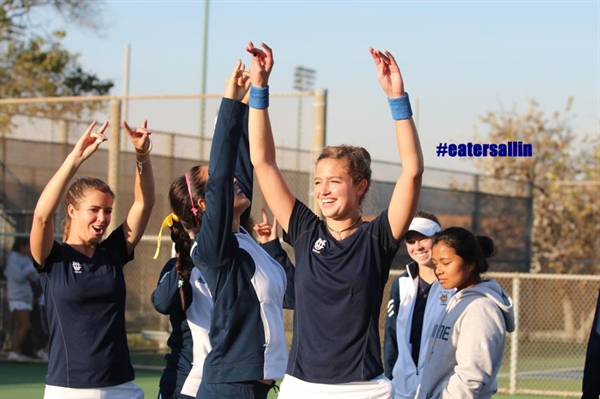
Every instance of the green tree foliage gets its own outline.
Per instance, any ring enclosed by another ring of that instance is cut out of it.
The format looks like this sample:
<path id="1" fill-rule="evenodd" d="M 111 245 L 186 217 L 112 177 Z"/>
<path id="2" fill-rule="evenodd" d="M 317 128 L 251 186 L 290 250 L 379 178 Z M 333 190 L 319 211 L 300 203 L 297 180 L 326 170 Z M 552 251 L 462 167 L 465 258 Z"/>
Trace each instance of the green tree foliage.
<path id="1" fill-rule="evenodd" d="M 94 74 L 84 71 L 78 63 L 78 54 L 71 53 L 61 45 L 66 33 L 58 30 L 47 33 L 42 23 L 33 22 L 52 11 L 52 15 L 62 16 L 65 22 L 73 23 L 83 28 L 97 29 L 98 25 L 94 22 L 100 12 L 101 1 L 69 0 L 0 0 L 3 4 L 0 13 L 0 52 L 3 56 L 0 60 L 0 99 L 17 98 L 98 95 L 108 94 L 114 82 L 101 80 Z M 42 115 L 52 117 L 79 116 L 86 111 L 93 111 L 101 107 L 98 102 L 64 104 L 56 103 L 43 103 L 19 105 L 4 105 L 0 118 L 0 129 L 7 129 L 15 115 Z"/>
<path id="2" fill-rule="evenodd" d="M 489 129 L 488 142 L 501 143 L 509 141 L 520 141 L 533 144 L 533 157 L 521 158 L 483 158 L 476 164 L 478 169 L 493 177 L 527 180 L 532 181 L 533 213 L 533 223 L 531 235 L 533 256 L 532 271 L 559 273 L 583 273 L 598 274 L 600 270 L 600 175 L 599 171 L 600 153 L 597 131 L 592 137 L 574 133 L 571 126 L 574 116 L 571 112 L 572 99 L 569 99 L 564 113 L 554 112 L 551 117 L 547 117 L 536 102 L 531 101 L 524 112 L 513 111 L 490 112 L 480 119 Z"/>

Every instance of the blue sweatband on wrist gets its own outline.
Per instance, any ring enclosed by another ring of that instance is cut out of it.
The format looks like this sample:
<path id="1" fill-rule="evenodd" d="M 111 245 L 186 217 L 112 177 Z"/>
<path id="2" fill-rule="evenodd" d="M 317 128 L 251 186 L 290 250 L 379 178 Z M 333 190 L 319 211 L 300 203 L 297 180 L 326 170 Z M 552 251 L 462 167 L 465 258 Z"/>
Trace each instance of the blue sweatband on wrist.
<path id="1" fill-rule="evenodd" d="M 393 119 L 398 120 L 408 119 L 412 117 L 413 113 L 411 107 L 409 97 L 407 91 L 401 97 L 397 98 L 388 98 L 388 102 L 391 110 Z"/>
<path id="2" fill-rule="evenodd" d="M 249 106 L 256 109 L 264 109 L 268 108 L 269 104 L 269 87 L 268 85 L 262 88 L 252 86 L 250 87 Z"/>

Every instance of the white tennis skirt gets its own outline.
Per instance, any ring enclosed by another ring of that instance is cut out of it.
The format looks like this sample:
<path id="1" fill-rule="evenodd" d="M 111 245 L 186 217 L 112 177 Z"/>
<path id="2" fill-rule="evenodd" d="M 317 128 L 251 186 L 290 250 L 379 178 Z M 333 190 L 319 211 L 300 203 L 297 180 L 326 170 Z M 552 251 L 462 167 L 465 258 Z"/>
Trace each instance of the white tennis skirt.
<path id="1" fill-rule="evenodd" d="M 375 378 L 369 381 L 364 381 L 336 384 L 327 384 L 307 382 L 287 374 L 286 374 L 280 386 L 280 391 L 278 395 L 278 399 L 329 399 L 333 398 L 356 399 L 393 399 L 394 395 L 393 387 L 391 381 L 383 375 Z"/>
<path id="2" fill-rule="evenodd" d="M 44 399 L 144 399 L 144 391 L 137 385 L 131 381 L 126 383 L 115 386 L 100 388 L 69 388 L 56 386 L 46 385 L 45 390 Z"/>

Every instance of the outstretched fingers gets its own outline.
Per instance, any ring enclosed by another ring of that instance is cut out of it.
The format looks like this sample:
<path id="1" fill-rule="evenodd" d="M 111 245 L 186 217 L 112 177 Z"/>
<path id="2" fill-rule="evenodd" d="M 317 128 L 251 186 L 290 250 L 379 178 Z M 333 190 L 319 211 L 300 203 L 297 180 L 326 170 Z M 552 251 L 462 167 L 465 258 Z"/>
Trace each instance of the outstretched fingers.
<path id="1" fill-rule="evenodd" d="M 86 146 L 92 143 L 92 139 L 95 145 L 95 149 L 103 142 L 109 139 L 103 134 L 106 129 L 108 125 L 108 121 L 104 122 L 104 124 L 94 133 L 94 129 L 98 123 L 94 120 L 89 126 L 84 134 L 82 138 L 82 142 L 87 143 Z"/>
<path id="2" fill-rule="evenodd" d="M 144 152 L 148 150 L 150 144 L 146 145 L 146 142 L 150 143 L 149 137 L 151 133 L 147 128 L 148 122 L 145 118 L 140 126 L 134 130 L 130 127 L 126 121 L 122 121 L 122 125 L 127 132 L 129 137 L 137 151 Z"/>
<path id="3" fill-rule="evenodd" d="M 261 41 L 261 46 L 262 46 L 264 50 L 265 56 L 264 62 L 265 68 L 269 73 L 272 68 L 274 63 L 272 50 L 269 46 L 262 42 Z"/>
<path id="4" fill-rule="evenodd" d="M 95 142 L 99 145 L 103 142 L 108 140 L 108 139 L 104 134 L 105 131 L 108 126 L 109 122 L 107 121 L 105 121 L 98 131 L 95 134 L 96 139 Z"/>
<path id="5" fill-rule="evenodd" d="M 389 61 L 379 50 L 371 48 L 370 46 L 369 50 L 376 66 L 378 71 L 378 81 L 385 77 L 388 73 L 389 69 L 387 65 Z"/>
<path id="6" fill-rule="evenodd" d="M 98 122 L 94 121 L 88 127 L 77 143 L 73 151 L 79 161 L 77 162 L 82 162 L 91 156 L 98 148 L 100 144 L 108 139 L 104 134 L 104 132 L 108 125 L 108 121 L 103 124 L 99 129 L 94 132 L 94 128 L 95 128 Z"/>
<path id="7" fill-rule="evenodd" d="M 94 121 L 88 126 L 84 135 L 85 136 L 91 136 L 93 130 L 97 123 L 98 122 Z"/>
<path id="8" fill-rule="evenodd" d="M 227 80 L 226 79 L 224 97 L 230 99 L 247 103 L 245 99 L 249 86 L 249 72 L 245 70 L 245 64 L 239 59 L 238 59 L 234 68 Z"/>
<path id="9" fill-rule="evenodd" d="M 263 50 L 256 47 L 254 45 L 252 41 L 249 41 L 248 46 L 247 44 L 246 51 L 248 52 L 255 57 L 262 58 L 266 57 L 268 55 Z M 269 50 L 271 50 L 270 47 Z"/>
<path id="10" fill-rule="evenodd" d="M 232 78 L 233 80 L 237 85 L 238 86 L 247 90 L 249 88 L 250 84 L 249 80 L 250 78 L 250 73 L 249 71 L 245 69 L 245 64 L 242 62 L 237 71 L 236 70 L 234 74 L 232 74 Z"/>
<path id="11" fill-rule="evenodd" d="M 234 68 L 232 72 L 231 77 L 233 79 L 237 79 L 243 71 L 245 67 L 243 61 L 242 63 L 241 59 L 238 59 Z"/>
<path id="12" fill-rule="evenodd" d="M 127 123 L 126 121 L 122 121 L 122 126 L 125 128 L 129 135 L 132 135 L 134 132 L 133 131 Z"/>
<path id="13" fill-rule="evenodd" d="M 379 65 L 381 61 L 378 55 L 377 54 L 377 50 L 376 50 L 371 47 L 369 47 L 369 51 L 376 66 L 378 66 Z"/>
<path id="14" fill-rule="evenodd" d="M 382 88 L 388 97 L 391 98 L 401 97 L 404 93 L 404 86 L 402 76 L 396 60 L 392 53 L 387 50 L 382 51 L 371 48 L 368 48 L 376 65 L 378 70 L 378 80 Z"/>
<path id="15" fill-rule="evenodd" d="M 264 87 L 268 86 L 268 81 L 274 62 L 272 49 L 266 44 L 261 42 L 262 50 L 254 46 L 253 42 L 249 41 L 245 50 L 252 55 L 252 64 L 250 70 L 250 76 L 251 84 L 256 87 Z"/>
<path id="16" fill-rule="evenodd" d="M 380 51 L 381 50 L 374 49 L 370 46 L 369 50 L 376 65 L 379 65 L 383 63 L 385 65 L 389 65 L 390 61 L 389 57 L 385 54 Z M 387 55 L 388 54 L 390 53 L 386 51 Z"/>
<path id="17" fill-rule="evenodd" d="M 253 61 L 258 60 L 260 64 L 263 68 L 269 72 L 272 67 L 274 63 L 273 58 L 273 54 L 272 50 L 269 46 L 262 42 L 261 41 L 261 46 L 263 49 L 258 48 L 254 46 L 254 44 L 250 41 L 245 50 L 253 56 Z"/>
<path id="18" fill-rule="evenodd" d="M 134 130 L 130 127 L 126 121 L 122 121 L 122 125 L 130 135 L 137 137 L 140 137 L 145 135 L 149 135 L 152 133 L 151 132 L 147 130 L 148 120 L 144 119 L 140 127 L 139 127 Z"/>

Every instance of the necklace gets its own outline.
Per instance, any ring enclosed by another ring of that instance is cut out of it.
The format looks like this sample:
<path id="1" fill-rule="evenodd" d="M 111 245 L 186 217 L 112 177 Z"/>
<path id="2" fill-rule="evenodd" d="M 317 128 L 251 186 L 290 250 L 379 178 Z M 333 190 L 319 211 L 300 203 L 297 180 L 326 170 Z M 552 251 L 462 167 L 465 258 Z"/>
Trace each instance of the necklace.
<path id="1" fill-rule="evenodd" d="M 342 240 L 341 233 L 342 233 L 351 229 L 357 225 L 361 220 L 362 216 L 359 216 L 357 220 L 348 227 L 344 229 L 338 231 L 333 229 L 325 222 L 326 225 L 328 229 L 332 232 L 337 234 L 338 236 L 338 240 L 340 241 Z"/>

